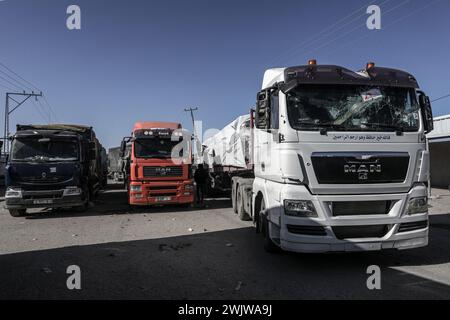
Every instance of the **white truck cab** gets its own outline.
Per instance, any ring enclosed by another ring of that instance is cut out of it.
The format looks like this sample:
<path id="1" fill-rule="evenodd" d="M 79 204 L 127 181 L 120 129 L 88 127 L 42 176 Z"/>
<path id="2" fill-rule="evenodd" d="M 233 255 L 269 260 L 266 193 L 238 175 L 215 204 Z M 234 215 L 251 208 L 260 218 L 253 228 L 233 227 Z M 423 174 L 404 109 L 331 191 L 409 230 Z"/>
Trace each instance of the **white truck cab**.
<path id="1" fill-rule="evenodd" d="M 305 66 L 271 69 L 265 72 L 262 89 L 258 94 L 253 133 L 253 163 L 254 179 L 233 178 L 233 194 L 235 206 L 249 215 L 265 238 L 265 245 L 268 250 L 281 249 L 297 252 L 363 251 L 387 249 L 406 249 L 426 246 L 428 242 L 428 216 L 427 185 L 429 177 L 429 154 L 426 148 L 425 134 L 433 129 L 430 100 L 419 88 L 416 80 L 412 75 L 399 70 L 377 67 L 371 62 L 364 71 L 355 72 L 339 66 L 318 65 L 312 60 Z"/>

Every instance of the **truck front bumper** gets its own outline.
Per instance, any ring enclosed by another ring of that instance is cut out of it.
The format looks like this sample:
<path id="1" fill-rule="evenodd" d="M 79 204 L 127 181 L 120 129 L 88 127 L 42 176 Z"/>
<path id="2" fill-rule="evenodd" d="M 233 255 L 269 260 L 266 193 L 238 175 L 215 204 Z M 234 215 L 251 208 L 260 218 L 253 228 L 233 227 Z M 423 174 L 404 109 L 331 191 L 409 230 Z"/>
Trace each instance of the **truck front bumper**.
<path id="1" fill-rule="evenodd" d="M 64 208 L 81 206 L 85 204 L 84 196 L 80 195 L 64 195 L 64 190 L 48 190 L 44 191 L 23 191 L 22 197 L 18 198 L 5 198 L 5 209 L 20 209 L 43 208 Z"/>
<path id="2" fill-rule="evenodd" d="M 295 217 L 285 214 L 284 205 L 280 205 L 278 214 L 276 206 L 268 210 L 270 225 L 270 236 L 284 250 L 296 252 L 338 252 L 361 251 L 373 251 L 385 249 L 411 249 L 426 246 L 428 242 L 428 211 L 411 215 L 407 213 L 410 199 L 414 198 L 427 197 L 426 188 L 422 186 L 417 186 L 411 189 L 409 193 L 403 194 L 357 195 L 339 195 L 333 196 L 311 195 L 305 187 L 291 185 L 283 189 L 282 199 L 298 199 L 311 201 L 314 205 L 318 217 L 314 218 Z M 385 200 L 389 205 L 385 214 L 360 214 L 356 212 L 344 215 L 339 215 L 333 212 L 335 202 L 355 203 L 353 202 L 368 203 Z"/>
<path id="3" fill-rule="evenodd" d="M 141 182 L 132 182 L 130 187 L 135 186 L 140 186 L 140 190 L 130 190 L 129 195 L 129 203 L 132 205 L 144 206 L 155 205 L 178 204 L 189 204 L 194 202 L 194 191 L 193 186 L 189 189 L 185 186 L 192 186 L 193 182 L 189 180 L 190 181 L 158 182 L 149 182 L 145 183 Z"/>

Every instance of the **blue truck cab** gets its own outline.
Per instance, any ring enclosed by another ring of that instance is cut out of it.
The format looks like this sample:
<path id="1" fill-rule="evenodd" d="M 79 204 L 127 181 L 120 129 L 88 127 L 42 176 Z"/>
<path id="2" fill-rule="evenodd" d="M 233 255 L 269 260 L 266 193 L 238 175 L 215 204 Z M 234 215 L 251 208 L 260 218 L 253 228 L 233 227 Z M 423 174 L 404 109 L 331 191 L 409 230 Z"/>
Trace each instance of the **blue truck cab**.
<path id="1" fill-rule="evenodd" d="M 91 127 L 72 125 L 17 125 L 17 133 L 11 137 L 11 147 L 5 170 L 5 205 L 12 216 L 16 217 L 25 215 L 28 208 L 62 208 L 73 207 L 79 210 L 87 209 L 91 196 L 101 187 L 102 175 L 101 161 L 100 157 L 102 148 Z"/>

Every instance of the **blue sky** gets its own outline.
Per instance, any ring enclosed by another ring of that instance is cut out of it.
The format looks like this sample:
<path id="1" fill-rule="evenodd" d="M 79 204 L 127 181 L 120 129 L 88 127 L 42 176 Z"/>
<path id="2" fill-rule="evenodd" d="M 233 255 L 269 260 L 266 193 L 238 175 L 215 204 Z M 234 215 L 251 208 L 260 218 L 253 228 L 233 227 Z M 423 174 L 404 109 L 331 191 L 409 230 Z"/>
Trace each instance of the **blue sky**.
<path id="1" fill-rule="evenodd" d="M 196 116 L 204 122 L 204 128 L 221 128 L 237 116 L 246 113 L 254 103 L 264 70 L 270 67 L 304 64 L 309 58 L 316 58 L 321 64 L 337 64 L 353 69 L 361 69 L 368 60 L 380 65 L 404 69 L 414 74 L 425 91 L 434 99 L 450 92 L 450 66 L 448 60 L 450 49 L 450 1 L 446 0 L 350 0 L 278 1 L 208 0 L 115 1 L 97 0 L 0 0 L 0 62 L 4 64 L 43 90 L 53 110 L 51 121 L 85 124 L 94 126 L 103 144 L 108 147 L 118 145 L 122 137 L 130 133 L 133 123 L 138 120 L 178 121 L 190 129 L 190 117 L 182 110 L 188 106 L 199 106 Z M 11 127 L 18 123 L 46 123 L 49 111 L 46 105 L 27 103 L 11 116 Z M 367 30 L 365 10 L 369 4 L 379 4 L 382 10 L 382 30 Z M 82 13 L 82 31 L 69 31 L 66 27 L 66 8 L 73 3 L 79 5 Z M 450 98 L 434 103 L 434 115 L 450 114 Z M 3 111 L 5 89 L 0 86 L 0 106 Z M 0 77 L 0 85 L 12 86 Z"/>

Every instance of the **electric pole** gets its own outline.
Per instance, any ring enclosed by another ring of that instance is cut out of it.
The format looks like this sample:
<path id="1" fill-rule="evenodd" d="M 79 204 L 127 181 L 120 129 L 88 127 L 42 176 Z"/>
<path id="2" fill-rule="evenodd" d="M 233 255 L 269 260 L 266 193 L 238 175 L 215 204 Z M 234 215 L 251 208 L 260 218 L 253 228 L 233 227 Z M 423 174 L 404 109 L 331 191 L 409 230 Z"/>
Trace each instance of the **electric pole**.
<path id="1" fill-rule="evenodd" d="M 36 94 L 33 90 L 31 93 L 26 93 L 25 91 L 21 93 L 6 92 L 6 97 L 5 108 L 4 131 L 4 138 L 3 136 L 4 144 L 3 143 L 4 150 L 4 154 L 8 153 L 9 149 L 9 140 L 8 138 L 10 134 L 9 129 L 9 115 L 13 112 L 23 104 L 29 99 L 34 96 L 37 101 L 37 97 L 42 97 L 42 92 Z M 10 111 L 10 100 L 16 103 Z"/>
<path id="2" fill-rule="evenodd" d="M 190 112 L 193 128 L 193 137 L 195 145 L 196 151 L 196 157 L 193 157 L 198 159 L 199 158 L 199 154 L 202 150 L 201 151 L 202 147 L 200 143 L 200 140 L 198 139 L 196 130 L 195 125 L 194 111 L 198 111 L 198 107 L 193 108 L 191 107 L 183 109 L 186 112 Z"/>

